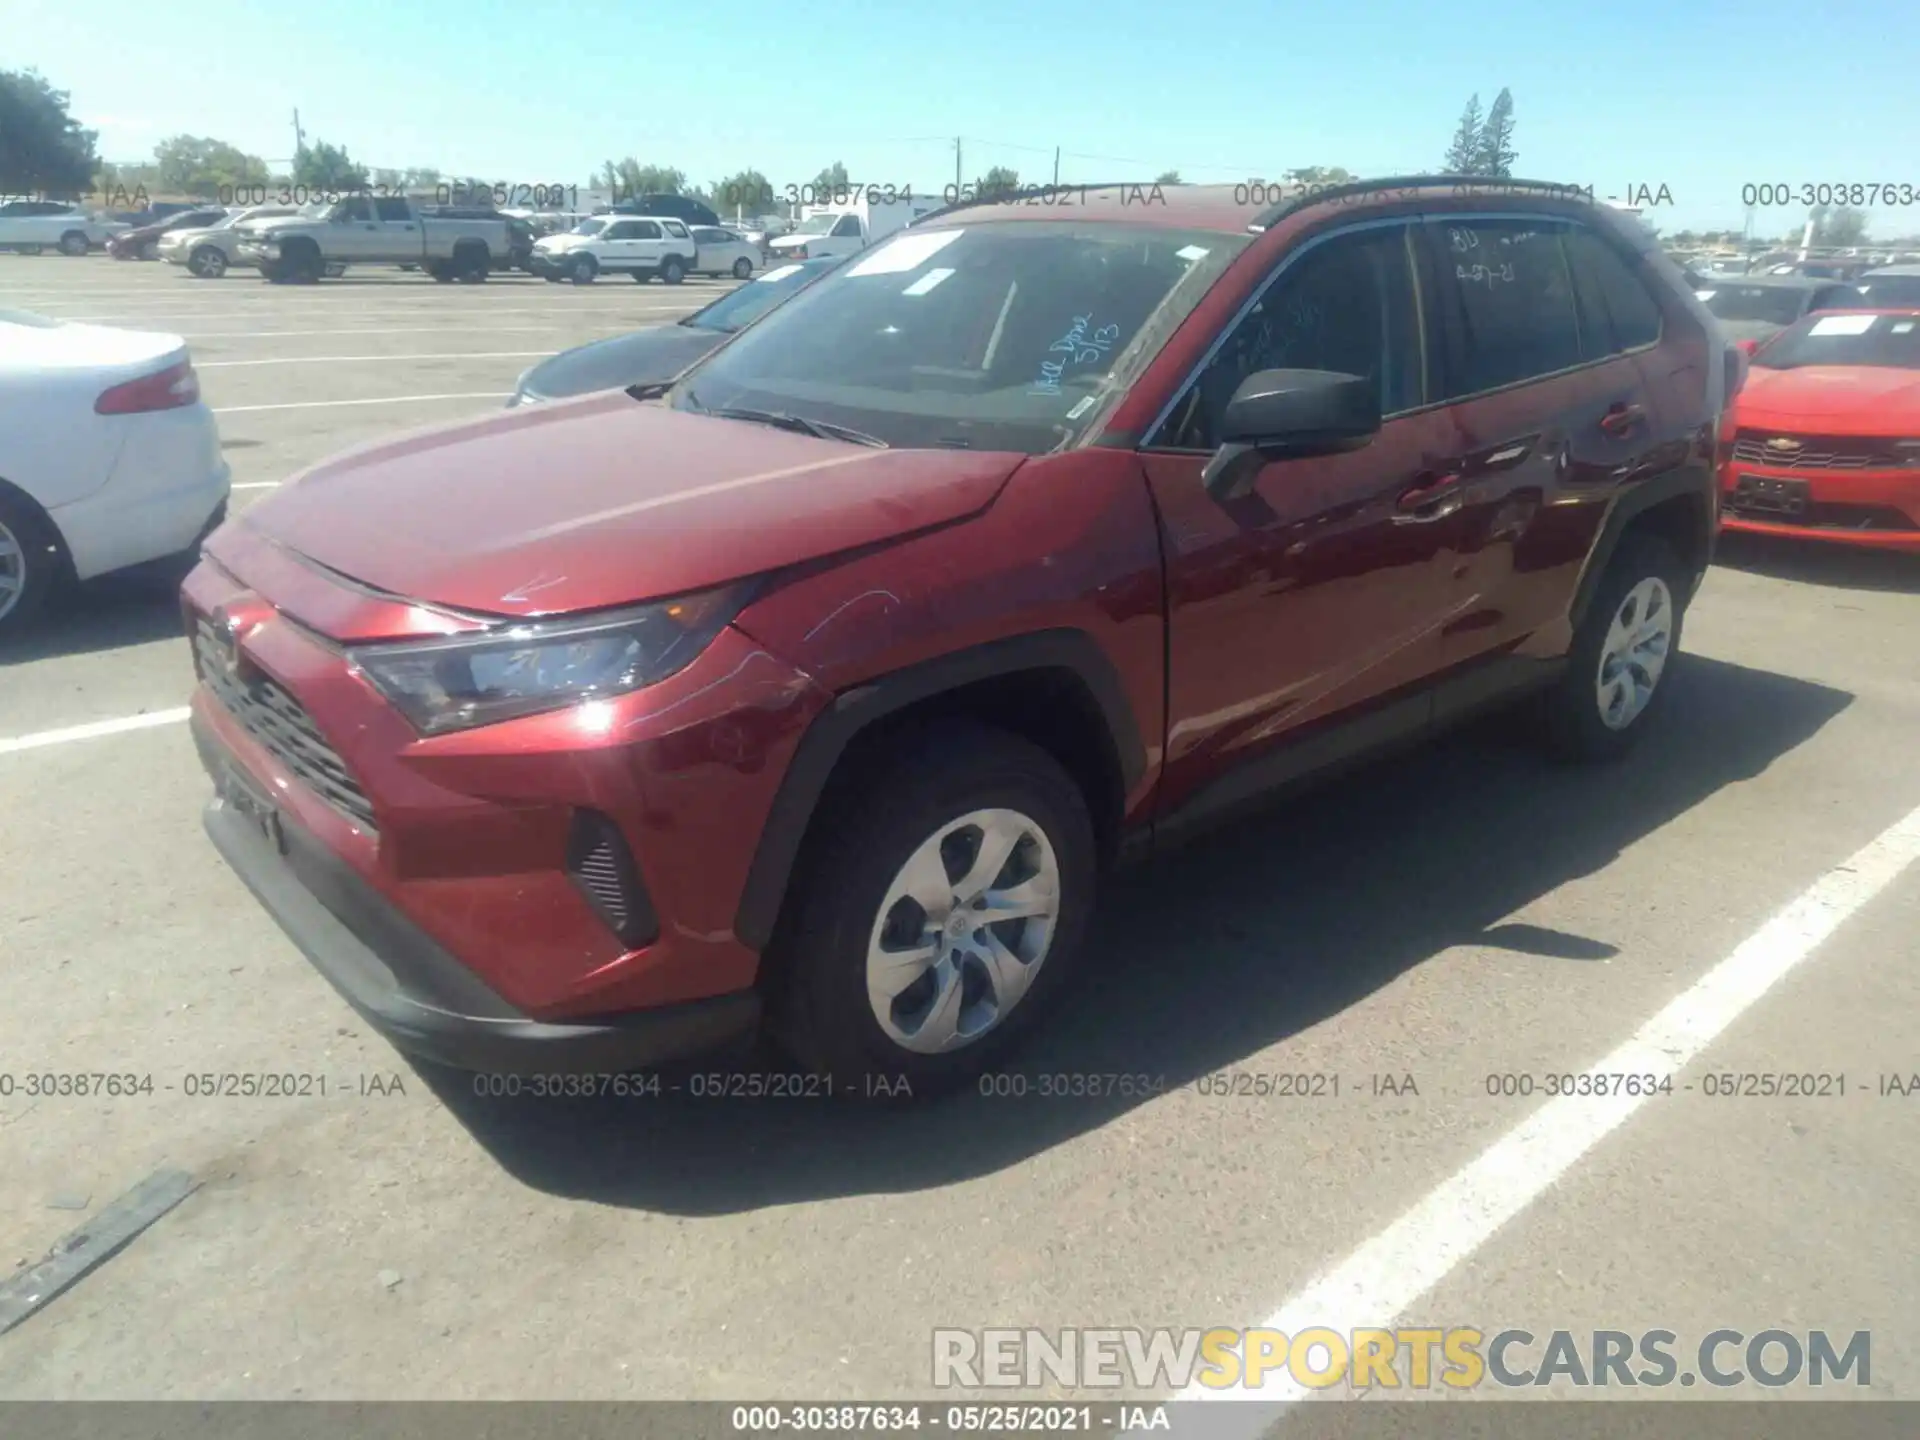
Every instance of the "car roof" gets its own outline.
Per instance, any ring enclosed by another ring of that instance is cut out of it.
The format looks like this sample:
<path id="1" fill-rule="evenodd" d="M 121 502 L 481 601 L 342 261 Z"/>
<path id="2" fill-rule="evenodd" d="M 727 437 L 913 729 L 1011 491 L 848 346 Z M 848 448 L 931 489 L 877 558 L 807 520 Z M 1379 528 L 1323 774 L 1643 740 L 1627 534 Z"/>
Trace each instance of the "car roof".
<path id="1" fill-rule="evenodd" d="M 1920 276 L 1920 264 L 1899 264 L 1869 270 L 1859 277 L 1863 279 L 1877 277 L 1900 276 Z"/>
<path id="2" fill-rule="evenodd" d="M 1211 185 L 1161 184 L 1143 181 L 1020 187 L 1011 201 L 975 200 L 947 206 L 915 221 L 916 228 L 987 221 L 1080 219 L 1245 235 L 1265 232 L 1289 216 L 1322 206 L 1354 211 L 1376 204 L 1452 199 L 1510 200 L 1517 210 L 1542 201 L 1576 201 L 1608 221 L 1619 212 L 1594 204 L 1579 187 L 1551 182 L 1437 175 L 1422 175 L 1361 180 L 1334 185 L 1259 181 Z"/>

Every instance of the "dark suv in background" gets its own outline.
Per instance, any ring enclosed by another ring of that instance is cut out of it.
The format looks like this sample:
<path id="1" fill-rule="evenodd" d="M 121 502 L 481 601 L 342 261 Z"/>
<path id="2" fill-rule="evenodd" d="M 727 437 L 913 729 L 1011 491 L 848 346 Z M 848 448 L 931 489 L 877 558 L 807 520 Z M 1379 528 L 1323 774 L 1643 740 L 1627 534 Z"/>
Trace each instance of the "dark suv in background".
<path id="1" fill-rule="evenodd" d="M 183 594 L 199 674 L 193 728 L 217 789 L 205 823 L 233 867 L 344 996 L 407 1051 L 478 1071 L 619 1072 L 701 1052 L 762 1024 L 840 1093 L 938 1089 L 991 1065 L 1083 966 L 1099 877 L 1312 776 L 1498 704 L 1527 704 L 1557 751 L 1584 760 L 1620 756 L 1656 721 L 1715 534 L 1716 430 L 1745 365 L 1642 226 L 1553 186 L 1422 179 L 1355 184 L 1249 208 L 1225 187 L 1087 189 L 1063 204 L 977 204 L 934 215 L 803 290 L 668 385 L 544 405 L 361 449 L 303 474 L 217 532 Z"/>

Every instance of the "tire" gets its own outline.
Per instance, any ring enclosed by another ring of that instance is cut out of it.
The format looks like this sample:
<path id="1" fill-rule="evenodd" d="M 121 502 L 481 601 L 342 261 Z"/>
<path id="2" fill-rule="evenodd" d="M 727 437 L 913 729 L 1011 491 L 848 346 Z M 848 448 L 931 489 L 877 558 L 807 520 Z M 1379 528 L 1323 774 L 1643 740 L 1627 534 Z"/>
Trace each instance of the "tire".
<path id="1" fill-rule="evenodd" d="M 491 269 L 491 258 L 489 250 L 483 243 L 456 245 L 451 266 L 461 283 L 474 284 L 487 282 Z"/>
<path id="2" fill-rule="evenodd" d="M 558 272 L 548 271 L 541 277 L 548 283 L 561 283 L 563 278 Z"/>
<path id="3" fill-rule="evenodd" d="M 742 256 L 736 260 L 732 268 L 733 277 L 740 280 L 746 280 L 751 276 L 753 268 L 751 260 L 747 257 Z"/>
<path id="4" fill-rule="evenodd" d="M 138 258 L 143 261 L 158 261 L 159 257 L 158 241 L 149 241 L 140 248 Z"/>
<path id="5" fill-rule="evenodd" d="M 573 284 L 580 285 L 593 283 L 599 269 L 593 255 L 583 254 L 576 257 L 568 266 L 568 274 Z"/>
<path id="6" fill-rule="evenodd" d="M 91 247 L 85 232 L 75 230 L 64 233 L 60 238 L 58 248 L 61 254 L 71 257 L 85 256 Z"/>
<path id="7" fill-rule="evenodd" d="M 1553 754 L 1573 762 L 1607 761 L 1624 756 L 1657 721 L 1672 685 L 1691 578 L 1672 547 L 1656 536 L 1628 534 L 1620 540 L 1570 646 L 1566 674 L 1542 698 L 1544 735 Z M 1628 644 L 1635 632 L 1646 638 Z"/>
<path id="8" fill-rule="evenodd" d="M 424 267 L 426 273 L 437 283 L 451 283 L 454 277 L 451 267 L 446 262 L 435 261 L 427 263 Z"/>
<path id="9" fill-rule="evenodd" d="M 678 255 L 669 255 L 663 262 L 659 271 L 660 278 L 666 285 L 679 285 L 686 276 L 686 264 Z"/>
<path id="10" fill-rule="evenodd" d="M 64 556 L 58 533 L 37 508 L 15 494 L 0 490 L 0 646 L 31 630 L 57 585 L 64 568 Z"/>
<path id="11" fill-rule="evenodd" d="M 317 247 L 307 242 L 296 246 L 289 252 L 283 247 L 281 269 L 286 279 L 294 283 L 310 284 L 318 282 L 326 267 Z"/>
<path id="12" fill-rule="evenodd" d="M 23 244 L 12 247 L 17 254 L 29 256 L 36 256 L 42 254 L 45 247 L 37 244 Z"/>
<path id="13" fill-rule="evenodd" d="M 134 254 L 124 248 L 109 251 L 113 259 L 124 262 L 132 262 L 135 258 Z M 62 253 L 67 253 L 63 248 Z"/>
<path id="14" fill-rule="evenodd" d="M 654 271 L 643 269 L 637 269 L 628 273 L 636 283 L 645 284 L 653 277 Z"/>
<path id="15" fill-rule="evenodd" d="M 1034 1025 L 1071 977 L 1094 906 L 1096 874 L 1094 829 L 1081 791 L 1051 756 L 1020 736 L 955 720 L 906 731 L 873 760 L 831 788 L 796 878 L 794 915 L 775 940 L 770 978 L 776 1036 L 806 1067 L 832 1077 L 834 1093 L 855 1098 L 922 1098 L 962 1085 L 989 1067 Z M 954 907 L 952 926 L 935 932 L 927 951 L 938 958 L 886 1001 L 869 999 L 869 955 L 901 944 L 899 933 L 889 945 L 885 926 L 925 927 L 931 912 L 901 890 L 912 858 L 937 867 L 936 894 L 945 892 L 956 869 L 965 882 L 989 828 L 1019 841 L 995 876 L 1009 894 L 1024 870 L 1029 880 L 1052 877 L 1051 917 L 1010 918 L 985 929 L 973 925 L 974 904 Z M 1006 1009 L 988 1003 L 996 988 L 979 954 L 966 947 L 983 935 L 996 937 L 1018 987 Z M 950 1023 L 975 1035 L 947 1049 L 928 1050 L 942 1019 L 934 999 L 943 989 L 955 998 Z M 1012 956 L 1032 949 L 1030 969 Z M 876 1096 L 870 1076 L 888 1081 Z M 988 825 L 969 823 L 989 811 Z"/>
<path id="16" fill-rule="evenodd" d="M 187 267 L 190 273 L 198 278 L 209 279 L 223 278 L 228 268 L 228 260 L 224 251 L 213 245 L 204 245 L 197 248 L 190 254 Z"/>

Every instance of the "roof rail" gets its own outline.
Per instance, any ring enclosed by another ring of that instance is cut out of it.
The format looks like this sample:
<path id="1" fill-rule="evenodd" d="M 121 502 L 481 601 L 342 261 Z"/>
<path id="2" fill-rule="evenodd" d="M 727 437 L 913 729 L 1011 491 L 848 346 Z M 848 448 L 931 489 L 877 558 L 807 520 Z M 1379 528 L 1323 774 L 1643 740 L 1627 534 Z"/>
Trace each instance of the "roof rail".
<path id="1" fill-rule="evenodd" d="M 1450 186 L 1460 193 L 1491 190 L 1505 193 L 1536 194 L 1593 201 L 1591 188 L 1566 183 L 1471 175 L 1430 174 L 1369 179 L 1333 185 L 1301 184 L 1298 193 L 1275 204 L 1255 218 L 1248 228 L 1256 233 L 1269 229 L 1282 218 L 1312 204 L 1389 189 L 1430 189 Z"/>
<path id="2" fill-rule="evenodd" d="M 1008 196 L 1035 191 L 1048 192 L 1094 191 L 1132 186 L 1150 189 L 1150 182 L 1119 181 L 1094 183 L 1080 182 L 1062 182 L 1036 186 L 1017 186 L 956 201 L 915 219 L 908 226 L 920 225 L 958 211 L 1002 202 Z"/>

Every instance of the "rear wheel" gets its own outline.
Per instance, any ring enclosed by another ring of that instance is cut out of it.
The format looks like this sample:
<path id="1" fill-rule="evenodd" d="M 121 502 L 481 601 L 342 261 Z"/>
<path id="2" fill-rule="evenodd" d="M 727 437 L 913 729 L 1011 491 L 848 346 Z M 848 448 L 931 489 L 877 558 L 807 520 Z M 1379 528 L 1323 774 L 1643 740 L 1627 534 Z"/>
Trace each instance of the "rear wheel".
<path id="1" fill-rule="evenodd" d="M 222 278 L 227 271 L 228 261 L 225 252 L 215 245 L 202 245 L 190 253 L 187 267 L 192 275 L 201 278 Z"/>
<path id="2" fill-rule="evenodd" d="M 569 267 L 569 277 L 576 286 L 593 283 L 598 271 L 598 266 L 593 256 L 585 253 L 574 258 Z"/>
<path id="3" fill-rule="evenodd" d="M 1582 761 L 1605 760 L 1625 755 L 1655 721 L 1671 686 L 1671 673 L 1679 652 L 1689 576 L 1672 547 L 1652 535 L 1628 535 L 1621 539 L 1574 638 L 1564 678 L 1543 696 L 1545 731 L 1552 749 L 1563 758 Z"/>
<path id="4" fill-rule="evenodd" d="M 88 253 L 89 241 L 84 232 L 75 230 L 64 233 L 57 244 L 61 253 L 68 256 L 82 256 Z"/>
<path id="5" fill-rule="evenodd" d="M 1021 737 L 969 723 L 945 722 L 902 736 L 831 799 L 797 883 L 798 910 L 776 943 L 776 1020 L 782 1041 L 805 1065 L 834 1079 L 834 1093 L 869 1099 L 880 1092 L 921 1096 L 964 1083 L 986 1069 L 1037 1021 L 1068 979 L 1092 912 L 1095 886 L 1094 831 L 1082 793 L 1053 757 Z"/>
<path id="6" fill-rule="evenodd" d="M 452 265 L 457 276 L 463 283 L 474 284 L 487 282 L 491 271 L 491 257 L 487 246 L 479 243 L 463 243 L 455 247 Z"/>
<path id="7" fill-rule="evenodd" d="M 750 277 L 752 270 L 752 263 L 749 258 L 743 256 L 737 259 L 732 268 L 732 273 L 736 279 L 744 280 Z"/>
<path id="8" fill-rule="evenodd" d="M 427 274 L 435 281 L 439 283 L 451 283 L 454 277 L 451 267 L 445 262 L 433 261 L 427 263 L 424 268 Z"/>
<path id="9" fill-rule="evenodd" d="M 18 497 L 0 491 L 0 644 L 25 632 L 36 620 L 54 587 L 61 569 L 61 548 L 57 533 L 34 506 Z"/>
<path id="10" fill-rule="evenodd" d="M 681 257 L 670 255 L 664 261 L 659 271 L 660 277 L 665 284 L 676 285 L 681 283 L 686 273 L 686 266 Z"/>

